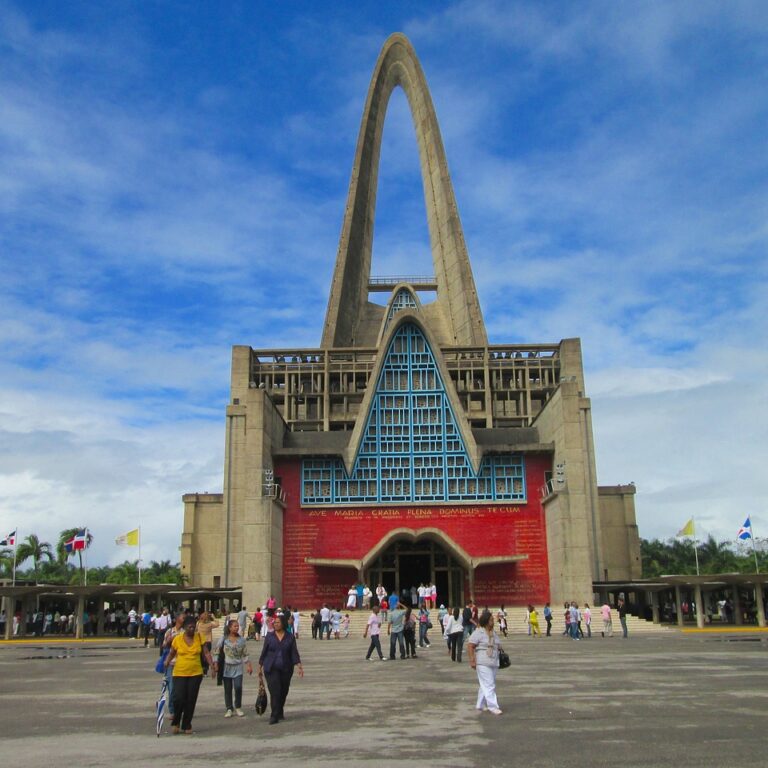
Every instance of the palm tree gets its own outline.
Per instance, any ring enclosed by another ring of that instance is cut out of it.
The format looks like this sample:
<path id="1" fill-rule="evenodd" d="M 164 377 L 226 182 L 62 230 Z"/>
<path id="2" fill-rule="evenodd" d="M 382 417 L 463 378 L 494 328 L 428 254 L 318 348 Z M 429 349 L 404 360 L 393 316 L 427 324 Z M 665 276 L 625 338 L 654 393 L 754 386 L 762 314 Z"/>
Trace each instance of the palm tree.
<path id="1" fill-rule="evenodd" d="M 33 562 L 33 567 L 36 584 L 38 582 L 38 563 L 45 559 L 50 561 L 54 559 L 54 554 L 53 549 L 50 543 L 40 541 L 39 537 L 34 534 L 30 534 L 25 540 L 18 545 L 16 553 L 17 559 L 17 566 L 21 563 L 31 558 Z"/>
<path id="2" fill-rule="evenodd" d="M 110 573 L 107 575 L 106 582 L 113 584 L 136 584 L 138 580 L 138 560 L 130 561 L 126 561 L 110 569 Z"/>
<path id="3" fill-rule="evenodd" d="M 61 531 L 57 546 L 57 554 L 60 562 L 65 563 L 74 552 L 67 552 L 65 544 L 72 539 L 80 530 L 84 530 L 84 527 L 77 527 Z M 79 571 L 81 584 L 83 583 L 83 573 L 82 550 L 77 550 Z M 94 537 L 86 527 L 86 547 L 90 547 Z"/>
<path id="4" fill-rule="evenodd" d="M 13 564 L 13 550 L 9 549 L 2 549 L 0 552 L 0 574 L 6 575 L 11 573 Z"/>

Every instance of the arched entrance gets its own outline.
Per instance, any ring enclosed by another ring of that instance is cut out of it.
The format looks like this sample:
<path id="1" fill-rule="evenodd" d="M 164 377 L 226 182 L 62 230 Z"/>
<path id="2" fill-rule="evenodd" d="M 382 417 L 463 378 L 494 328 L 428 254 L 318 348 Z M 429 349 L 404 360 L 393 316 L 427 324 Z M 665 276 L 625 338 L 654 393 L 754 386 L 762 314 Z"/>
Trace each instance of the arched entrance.
<path id="1" fill-rule="evenodd" d="M 434 539 L 423 538 L 415 541 L 404 538 L 395 540 L 368 566 L 366 582 L 374 586 L 382 583 L 389 594 L 396 592 L 406 604 L 411 604 L 411 588 L 431 582 L 436 585 L 438 604 L 449 606 L 464 605 L 464 587 L 466 570 L 450 552 Z M 407 591 L 407 598 L 402 591 Z"/>

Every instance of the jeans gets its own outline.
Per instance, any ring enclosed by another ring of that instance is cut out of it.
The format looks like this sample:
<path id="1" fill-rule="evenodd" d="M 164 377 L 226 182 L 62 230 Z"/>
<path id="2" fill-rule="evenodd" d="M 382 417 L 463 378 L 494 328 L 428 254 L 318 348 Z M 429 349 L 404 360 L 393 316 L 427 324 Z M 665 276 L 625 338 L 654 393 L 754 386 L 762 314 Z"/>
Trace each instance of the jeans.
<path id="1" fill-rule="evenodd" d="M 330 637 L 330 622 L 326 621 L 322 621 L 320 629 L 320 639 L 322 639 L 323 635 L 327 633 L 329 639 Z"/>
<path id="2" fill-rule="evenodd" d="M 546 634 L 547 636 L 551 636 L 551 630 L 552 622 L 551 618 L 545 618 L 545 620 L 547 624 L 547 629 Z"/>
<path id="3" fill-rule="evenodd" d="M 293 674 L 293 666 L 287 670 L 281 670 L 273 669 L 269 672 L 265 672 L 266 681 L 270 696 L 271 714 L 271 722 L 284 718 L 284 706 L 289 691 L 291 679 Z"/>
<path id="4" fill-rule="evenodd" d="M 627 628 L 626 617 L 621 617 L 620 615 L 620 623 L 622 628 L 623 636 L 626 639 L 628 636 L 628 632 Z"/>
<path id="5" fill-rule="evenodd" d="M 422 647 L 428 646 L 431 644 L 427 638 L 427 631 L 428 631 L 426 622 L 419 622 L 419 646 Z"/>
<path id="6" fill-rule="evenodd" d="M 234 687 L 234 708 L 240 709 L 242 704 L 243 675 L 239 675 L 233 678 L 224 677 L 223 679 L 225 706 L 227 710 L 233 710 L 233 697 L 232 695 Z"/>
<path id="7" fill-rule="evenodd" d="M 367 654 L 365 658 L 368 659 L 370 658 L 374 650 L 376 650 L 378 654 L 380 659 L 383 659 L 383 654 L 381 646 L 380 639 L 379 635 L 371 635 L 369 648 Z"/>
<path id="8" fill-rule="evenodd" d="M 169 666 L 165 672 L 165 677 L 167 684 L 167 698 L 168 714 L 173 715 L 175 710 L 174 708 L 173 691 L 174 685 L 173 668 Z"/>
<path id="9" fill-rule="evenodd" d="M 200 686 L 202 681 L 202 675 L 188 677 L 175 676 L 173 683 L 173 697 L 174 711 L 172 725 L 176 727 L 180 726 L 182 731 L 190 731 Z"/>
<path id="10" fill-rule="evenodd" d="M 395 648 L 396 650 L 396 643 L 399 643 L 400 655 L 401 659 L 405 657 L 405 648 L 403 634 L 402 630 L 398 632 L 392 632 L 390 638 L 390 659 L 394 660 L 396 657 Z"/>
<path id="11" fill-rule="evenodd" d="M 577 622 L 571 622 L 570 626 L 571 638 L 578 640 L 579 638 L 579 630 Z"/>
<path id="12" fill-rule="evenodd" d="M 464 636 L 463 631 L 460 631 L 449 634 L 449 644 L 451 655 L 451 659 L 458 662 L 462 662 L 462 655 L 464 640 Z"/>

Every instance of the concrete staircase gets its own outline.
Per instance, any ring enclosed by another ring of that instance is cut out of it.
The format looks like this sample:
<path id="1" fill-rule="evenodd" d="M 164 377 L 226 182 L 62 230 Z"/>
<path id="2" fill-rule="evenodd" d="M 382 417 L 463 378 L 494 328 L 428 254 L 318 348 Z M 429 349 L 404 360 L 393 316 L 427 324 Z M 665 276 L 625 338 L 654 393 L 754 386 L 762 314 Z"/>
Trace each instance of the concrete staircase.
<path id="1" fill-rule="evenodd" d="M 627 618 L 628 634 L 633 635 L 645 635 L 664 634 L 677 631 L 677 626 L 663 624 L 659 625 L 628 614 Z M 507 608 L 508 635 L 524 637 L 528 635 L 528 628 L 525 622 L 525 607 Z M 356 610 L 354 611 L 342 611 L 342 615 L 349 612 L 350 620 L 350 636 L 361 637 L 370 614 L 370 610 Z M 302 638 L 311 638 L 311 611 L 301 611 L 299 631 Z M 554 613 L 552 631 L 552 635 L 560 635 L 564 629 L 564 619 L 561 610 Z M 603 626 L 599 608 L 592 612 L 592 633 L 599 637 Z M 430 610 L 430 616 L 434 627 L 430 632 L 431 639 L 435 640 L 442 635 L 437 617 L 437 610 Z M 621 635 L 621 627 L 617 611 L 612 611 L 612 619 L 614 636 Z M 542 633 L 546 633 L 546 623 L 539 611 L 539 626 Z M 221 619 L 221 627 L 213 631 L 214 642 L 221 634 L 224 621 Z M 496 617 L 499 608 L 491 609 Z M 386 628 L 383 623 L 382 630 L 386 635 Z M 586 627 L 582 621 L 582 628 L 586 633 Z"/>

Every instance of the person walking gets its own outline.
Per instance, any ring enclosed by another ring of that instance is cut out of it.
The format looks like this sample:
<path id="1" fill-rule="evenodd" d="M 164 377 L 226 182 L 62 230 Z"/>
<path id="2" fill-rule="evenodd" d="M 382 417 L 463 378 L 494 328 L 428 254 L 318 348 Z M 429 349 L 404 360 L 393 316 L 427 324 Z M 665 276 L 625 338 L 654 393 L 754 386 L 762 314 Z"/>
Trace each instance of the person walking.
<path id="1" fill-rule="evenodd" d="M 295 667 L 300 677 L 304 676 L 303 668 L 294 636 L 286 632 L 285 625 L 285 618 L 281 613 L 277 613 L 274 618 L 273 632 L 266 636 L 259 660 L 259 676 L 261 680 L 265 676 L 270 695 L 271 715 L 269 723 L 275 724 L 284 719 L 284 708 Z"/>
<path id="2" fill-rule="evenodd" d="M 381 661 L 386 660 L 383 654 L 380 641 L 380 636 L 381 618 L 379 615 L 380 610 L 378 606 L 374 606 L 368 619 L 366 627 L 363 634 L 363 638 L 367 638 L 370 634 L 370 644 L 365 659 L 370 660 L 374 650 L 376 650 Z"/>
<path id="3" fill-rule="evenodd" d="M 429 608 L 424 604 L 419 610 L 418 618 L 419 624 L 419 647 L 428 649 L 431 644 L 427 636 L 428 631 L 431 625 Z"/>
<path id="4" fill-rule="evenodd" d="M 497 621 L 499 630 L 504 636 L 506 638 L 508 634 L 507 621 L 507 615 L 504 604 L 502 604 L 497 614 Z"/>
<path id="5" fill-rule="evenodd" d="M 613 634 L 611 608 L 607 601 L 601 606 L 601 613 L 603 624 L 602 637 L 608 636 L 612 638 Z"/>
<path id="6" fill-rule="evenodd" d="M 452 661 L 461 663 L 464 640 L 464 629 L 460 615 L 459 607 L 455 607 L 452 614 L 448 614 L 444 621 L 444 632 L 447 638 L 448 642 L 449 651 Z"/>
<path id="7" fill-rule="evenodd" d="M 170 652 L 164 663 L 167 669 L 174 661 L 173 670 L 173 703 L 174 709 L 172 723 L 172 733 L 193 734 L 192 723 L 200 686 L 203 676 L 201 656 L 212 666 L 211 654 L 206 648 L 202 637 L 196 630 L 196 619 L 192 616 L 187 616 L 183 623 L 183 633 L 176 636 L 171 643 Z"/>
<path id="8" fill-rule="evenodd" d="M 547 625 L 546 636 L 551 636 L 552 617 L 552 613 L 551 608 L 549 603 L 546 603 L 543 612 L 544 617 Z"/>
<path id="9" fill-rule="evenodd" d="M 618 613 L 624 639 L 628 639 L 628 633 L 627 622 L 626 618 L 627 612 L 625 600 L 623 598 L 619 598 L 617 608 Z"/>
<path id="10" fill-rule="evenodd" d="M 540 630 L 539 628 L 538 615 L 534 605 L 528 605 L 528 615 L 529 627 L 531 631 L 531 636 L 536 637 L 540 637 Z"/>
<path id="11" fill-rule="evenodd" d="M 239 620 L 233 619 L 227 622 L 225 634 L 218 640 L 215 649 L 214 669 L 218 678 L 222 680 L 224 688 L 224 695 L 226 712 L 225 717 L 230 718 L 235 714 L 239 717 L 245 717 L 242 708 L 242 695 L 244 671 L 251 675 L 254 671 L 248 655 L 246 638 L 239 634 Z"/>
<path id="12" fill-rule="evenodd" d="M 200 633 L 204 640 L 206 648 L 210 652 L 212 648 L 212 631 L 219 626 L 219 622 L 207 611 L 203 610 L 198 617 L 196 631 Z M 207 669 L 204 665 L 203 670 L 204 674 L 207 674 Z"/>
<path id="13" fill-rule="evenodd" d="M 476 670 L 479 687 L 476 705 L 478 711 L 489 711 L 495 715 L 501 715 L 503 711 L 499 708 L 496 692 L 496 676 L 499 664 L 500 639 L 494 629 L 494 621 L 492 613 L 487 609 L 482 612 L 478 620 L 478 626 L 469 638 L 467 647 L 470 667 Z"/>
<path id="14" fill-rule="evenodd" d="M 398 602 L 395 608 L 390 608 L 388 619 L 388 634 L 390 637 L 390 659 L 393 661 L 396 657 L 395 653 L 396 645 L 399 644 L 400 658 L 405 660 L 405 649 L 403 633 L 405 612 L 403 604 Z"/>
<path id="15" fill-rule="evenodd" d="M 415 638 L 416 634 L 416 622 L 412 615 L 412 608 L 408 607 L 405 611 L 403 636 L 405 644 L 405 650 L 406 658 L 417 658 Z"/>
<path id="16" fill-rule="evenodd" d="M 584 608 L 582 612 L 582 616 L 585 625 L 587 629 L 587 639 L 591 638 L 591 610 L 589 604 L 585 602 Z"/>

